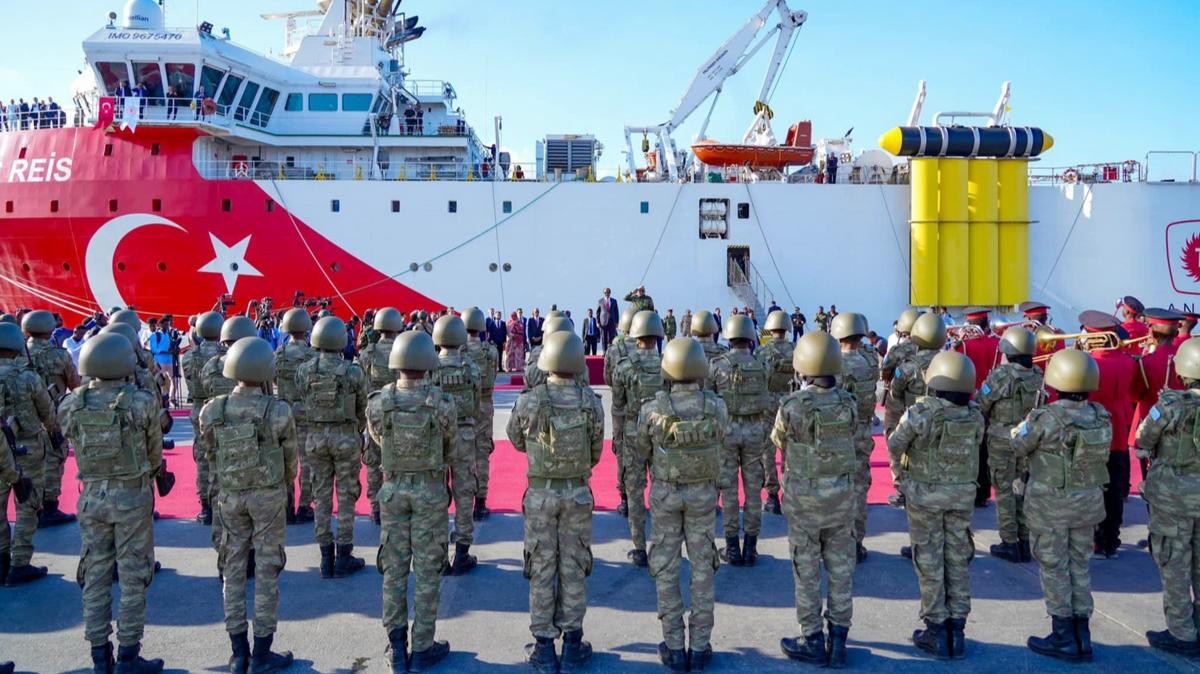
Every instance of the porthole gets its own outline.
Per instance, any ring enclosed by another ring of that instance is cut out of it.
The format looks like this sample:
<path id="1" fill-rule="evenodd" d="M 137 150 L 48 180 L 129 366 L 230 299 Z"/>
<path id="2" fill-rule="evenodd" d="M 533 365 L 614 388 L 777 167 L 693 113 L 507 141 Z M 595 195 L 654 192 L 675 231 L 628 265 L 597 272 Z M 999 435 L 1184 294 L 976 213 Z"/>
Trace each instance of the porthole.
<path id="1" fill-rule="evenodd" d="M 339 272 L 341 268 L 340 264 L 341 263 L 335 262 L 330 265 L 330 269 L 334 272 Z"/>
<path id="2" fill-rule="evenodd" d="M 157 267 L 158 271 L 163 272 L 167 271 L 167 264 L 161 261 L 157 263 Z"/>
<path id="3" fill-rule="evenodd" d="M 116 266 L 118 271 L 124 272 L 126 269 L 126 265 L 122 262 L 118 262 Z"/>
<path id="4" fill-rule="evenodd" d="M 489 264 L 489 271 L 494 272 L 496 272 L 499 268 L 497 264 L 493 262 Z"/>
<path id="5" fill-rule="evenodd" d="M 504 263 L 502 268 L 504 272 L 510 272 L 513 266 L 509 263 Z"/>
<path id="6" fill-rule="evenodd" d="M 418 271 L 420 267 L 419 267 L 418 263 L 414 262 L 412 262 L 409 266 L 409 271 L 414 273 Z"/>

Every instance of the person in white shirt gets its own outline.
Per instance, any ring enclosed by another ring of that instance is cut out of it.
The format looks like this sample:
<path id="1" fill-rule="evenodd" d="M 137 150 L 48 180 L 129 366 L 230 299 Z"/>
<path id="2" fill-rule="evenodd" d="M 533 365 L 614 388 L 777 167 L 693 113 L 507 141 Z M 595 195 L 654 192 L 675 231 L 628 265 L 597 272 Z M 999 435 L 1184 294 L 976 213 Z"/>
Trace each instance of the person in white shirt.
<path id="1" fill-rule="evenodd" d="M 15 131 L 19 129 L 19 118 L 20 116 L 19 107 L 14 99 L 10 99 L 10 102 L 6 109 L 8 131 Z"/>
<path id="2" fill-rule="evenodd" d="M 897 322 L 893 321 L 893 331 L 887 339 L 887 348 L 889 352 L 900 342 L 901 337 L 897 329 Z"/>
<path id="3" fill-rule="evenodd" d="M 65 339 L 62 346 L 68 351 L 76 367 L 79 365 L 80 352 L 86 339 L 86 328 L 82 325 L 76 325 L 71 336 Z"/>

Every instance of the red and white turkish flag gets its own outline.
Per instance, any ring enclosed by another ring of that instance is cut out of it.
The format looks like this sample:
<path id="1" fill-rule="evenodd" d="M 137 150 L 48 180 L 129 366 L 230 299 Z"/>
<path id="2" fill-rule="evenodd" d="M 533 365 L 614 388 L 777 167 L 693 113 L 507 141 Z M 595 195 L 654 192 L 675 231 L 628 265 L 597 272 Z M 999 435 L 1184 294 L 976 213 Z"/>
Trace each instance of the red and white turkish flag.
<path id="1" fill-rule="evenodd" d="M 97 129 L 106 128 L 112 124 L 115 118 L 116 101 L 116 97 L 100 97 L 99 102 L 97 121 L 94 127 Z"/>

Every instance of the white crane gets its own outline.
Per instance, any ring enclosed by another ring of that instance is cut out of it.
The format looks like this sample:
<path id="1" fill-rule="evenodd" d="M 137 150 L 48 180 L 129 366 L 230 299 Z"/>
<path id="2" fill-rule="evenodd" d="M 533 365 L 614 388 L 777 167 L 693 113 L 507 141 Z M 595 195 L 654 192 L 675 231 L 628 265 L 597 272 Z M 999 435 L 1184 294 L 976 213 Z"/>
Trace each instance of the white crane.
<path id="1" fill-rule="evenodd" d="M 769 39 L 778 34 L 778 39 L 756 105 L 756 113 L 761 115 L 766 106 L 766 100 L 778 74 L 781 64 L 797 30 L 804 24 L 807 18 L 807 12 L 790 10 L 785 0 L 767 0 L 762 9 L 748 19 L 744 26 L 719 48 L 698 70 L 667 122 L 650 126 L 625 126 L 626 154 L 630 176 L 636 172 L 631 137 L 632 133 L 653 134 L 657 139 L 657 147 L 662 150 L 668 175 L 671 180 L 678 180 L 682 160 L 671 134 L 708 98 L 712 96 L 712 102 L 696 139 L 703 138 L 725 80 L 739 71 Z M 777 12 L 781 21 L 752 45 L 759 32 L 767 23 L 772 12 Z"/>

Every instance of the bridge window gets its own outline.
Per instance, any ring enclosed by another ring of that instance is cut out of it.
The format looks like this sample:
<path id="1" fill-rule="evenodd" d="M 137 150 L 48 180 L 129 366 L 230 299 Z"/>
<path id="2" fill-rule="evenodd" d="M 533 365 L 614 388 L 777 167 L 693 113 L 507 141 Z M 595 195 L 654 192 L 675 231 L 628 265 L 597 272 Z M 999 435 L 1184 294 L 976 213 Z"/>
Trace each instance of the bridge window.
<path id="1" fill-rule="evenodd" d="M 337 213 L 340 212 L 340 200 L 336 199 L 331 200 L 331 212 Z"/>
<path id="2" fill-rule="evenodd" d="M 308 99 L 308 111 L 321 112 L 337 111 L 338 102 L 336 94 L 326 93 L 321 94 L 309 94 Z"/>
<path id="3" fill-rule="evenodd" d="M 348 111 L 362 112 L 370 110 L 373 94 L 342 94 L 342 111 Z"/>
<path id="4" fill-rule="evenodd" d="M 448 213 L 457 213 L 458 209 L 458 205 L 456 200 L 450 200 L 448 203 Z"/>
<path id="5" fill-rule="evenodd" d="M 227 77 L 217 100 L 218 105 L 222 107 L 227 108 L 232 105 L 244 78 L 232 74 Z"/>
<path id="6" fill-rule="evenodd" d="M 289 93 L 285 102 L 285 110 L 289 112 L 296 112 L 303 111 L 303 94 L 299 93 Z"/>
<path id="7" fill-rule="evenodd" d="M 511 214 L 513 209 L 511 201 L 506 200 L 502 202 L 502 212 L 506 214 Z"/>
<path id="8" fill-rule="evenodd" d="M 195 65 L 191 63 L 169 63 L 165 65 L 167 76 L 167 82 L 169 86 L 174 86 L 176 91 L 176 95 L 181 98 L 190 98 L 194 92 L 195 82 Z"/>
<path id="9" fill-rule="evenodd" d="M 136 83 L 144 87 L 149 105 L 163 105 L 164 90 L 161 71 L 158 62 L 133 62 L 134 72 Z"/>
<path id="10" fill-rule="evenodd" d="M 215 97 L 220 83 L 225 74 L 224 71 L 208 66 L 203 66 L 201 74 L 200 86 L 203 90 L 205 97 Z"/>
<path id="11" fill-rule="evenodd" d="M 251 119 L 251 123 L 260 126 L 266 126 L 271 116 L 279 96 L 279 91 L 264 87 L 263 92 L 254 110 L 254 114 Z"/>
<path id="12" fill-rule="evenodd" d="M 649 214 L 649 201 L 640 201 L 640 214 Z"/>
<path id="13" fill-rule="evenodd" d="M 124 62 L 98 62 L 96 65 L 97 70 L 105 89 L 106 93 L 110 95 L 114 94 L 121 81 L 129 82 L 129 75 L 127 67 Z"/>
<path id="14" fill-rule="evenodd" d="M 244 121 L 259 91 L 260 85 L 251 81 L 246 84 L 235 112 L 235 119 L 239 121 Z"/>
<path id="15" fill-rule="evenodd" d="M 396 213 L 400 212 L 400 200 L 391 200 L 391 212 Z"/>

